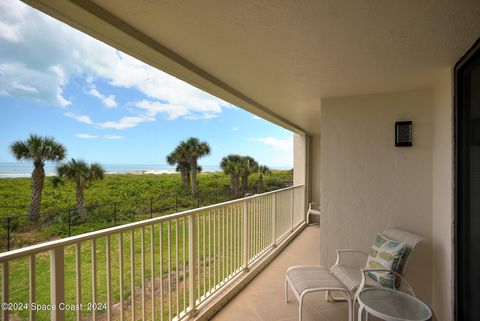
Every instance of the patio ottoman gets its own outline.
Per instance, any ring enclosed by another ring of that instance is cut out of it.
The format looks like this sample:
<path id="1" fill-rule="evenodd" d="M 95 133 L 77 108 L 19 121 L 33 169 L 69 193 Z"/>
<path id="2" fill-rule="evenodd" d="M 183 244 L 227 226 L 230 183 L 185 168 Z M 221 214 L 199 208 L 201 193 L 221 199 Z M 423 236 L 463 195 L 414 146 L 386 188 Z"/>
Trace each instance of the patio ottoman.
<path id="1" fill-rule="evenodd" d="M 288 303 L 288 285 L 291 288 L 299 303 L 299 321 L 302 321 L 302 317 L 303 299 L 305 295 L 312 292 L 329 291 L 338 291 L 345 295 L 349 308 L 349 320 L 351 320 L 352 313 L 351 308 L 351 299 L 349 290 L 330 273 L 329 269 L 321 266 L 306 266 L 294 266 L 289 268 L 286 273 L 285 282 L 285 298 Z"/>

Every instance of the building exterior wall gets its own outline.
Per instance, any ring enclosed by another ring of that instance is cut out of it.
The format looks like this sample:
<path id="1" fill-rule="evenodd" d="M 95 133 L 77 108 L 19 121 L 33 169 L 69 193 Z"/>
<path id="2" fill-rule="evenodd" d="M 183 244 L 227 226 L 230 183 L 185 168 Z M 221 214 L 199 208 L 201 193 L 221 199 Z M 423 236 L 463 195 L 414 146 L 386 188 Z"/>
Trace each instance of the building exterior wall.
<path id="1" fill-rule="evenodd" d="M 312 168 L 311 172 L 312 178 L 312 202 L 320 203 L 320 190 L 321 174 L 320 161 L 321 139 L 320 134 L 315 134 L 317 135 L 312 136 L 312 156 L 311 154 L 312 162 Z"/>
<path id="2" fill-rule="evenodd" d="M 432 306 L 438 319 L 444 321 L 453 320 L 453 239 L 453 86 L 451 69 L 447 69 L 442 74 L 433 92 L 433 125 L 433 197 L 432 201 L 433 213 L 433 291 Z"/>
<path id="3" fill-rule="evenodd" d="M 308 154 L 308 138 L 306 135 L 294 134 L 293 141 L 293 185 L 304 185 L 303 196 L 299 199 L 303 199 L 301 203 L 296 203 L 294 211 L 298 215 L 305 215 L 308 198 L 308 184 L 307 180 L 308 176 L 307 160 Z"/>
<path id="4" fill-rule="evenodd" d="M 327 266 L 334 264 L 336 248 L 355 248 L 368 250 L 375 234 L 390 226 L 400 227 L 423 236 L 425 240 L 411 256 L 406 276 L 412 284 L 419 298 L 428 304 L 432 305 L 432 238 L 432 191 L 433 119 L 432 90 L 420 90 L 336 98 L 322 99 L 321 143 L 314 144 L 314 166 L 320 166 L 321 177 L 320 186 L 320 197 L 322 216 L 320 244 L 321 250 L 321 264 Z M 399 120 L 413 120 L 413 147 L 394 147 L 394 123 Z M 318 193 L 318 182 L 314 181 L 314 195 Z"/>
<path id="5" fill-rule="evenodd" d="M 294 170 L 293 177 L 293 184 L 296 185 L 305 184 L 306 180 L 306 172 L 307 142 L 307 136 L 298 134 L 293 134 L 293 165 Z"/>

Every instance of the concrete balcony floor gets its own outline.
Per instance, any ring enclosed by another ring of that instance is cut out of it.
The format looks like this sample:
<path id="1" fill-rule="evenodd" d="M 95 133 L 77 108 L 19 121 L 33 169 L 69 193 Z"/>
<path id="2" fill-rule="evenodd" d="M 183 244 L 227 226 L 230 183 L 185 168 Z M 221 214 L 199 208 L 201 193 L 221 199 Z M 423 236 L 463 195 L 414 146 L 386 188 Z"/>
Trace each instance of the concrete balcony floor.
<path id="1" fill-rule="evenodd" d="M 285 302 L 284 293 L 285 273 L 288 268 L 294 265 L 318 265 L 320 261 L 320 230 L 318 226 L 312 226 L 305 229 L 289 244 L 285 250 L 231 301 L 220 311 L 211 320 L 218 321 L 298 321 L 298 303 L 293 293 L 289 292 L 290 302 Z M 306 294 L 303 310 L 303 321 L 342 321 L 348 319 L 348 311 L 346 303 L 329 303 L 325 301 L 325 293 Z"/>

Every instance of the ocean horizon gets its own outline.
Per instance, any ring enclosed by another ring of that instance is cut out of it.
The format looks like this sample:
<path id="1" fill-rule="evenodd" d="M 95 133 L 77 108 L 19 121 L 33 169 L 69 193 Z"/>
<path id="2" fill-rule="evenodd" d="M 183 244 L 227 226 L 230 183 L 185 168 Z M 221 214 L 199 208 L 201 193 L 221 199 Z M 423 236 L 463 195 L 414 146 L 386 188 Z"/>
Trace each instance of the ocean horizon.
<path id="1" fill-rule="evenodd" d="M 171 174 L 175 173 L 175 166 L 165 165 L 148 165 L 126 164 L 101 164 L 104 168 L 107 174 Z M 30 177 L 33 170 L 33 163 L 9 163 L 5 162 L 0 164 L 0 178 L 11 178 Z M 45 168 L 46 176 L 54 176 L 56 173 L 56 168 L 57 164 L 50 163 L 46 163 Z M 221 171 L 220 166 L 206 166 L 202 165 L 203 172 L 217 172 Z"/>
<path id="2" fill-rule="evenodd" d="M 175 166 L 165 165 L 149 165 L 127 164 L 101 164 L 104 168 L 107 174 L 171 174 L 176 173 Z M 0 162 L 0 178 L 13 178 L 30 177 L 33 170 L 33 163 L 19 163 Z M 46 163 L 45 168 L 46 176 L 54 176 L 56 171 L 56 164 L 52 163 Z M 220 172 L 221 170 L 220 166 L 210 165 L 201 165 L 203 169 L 203 172 Z M 285 167 L 272 167 L 272 169 L 288 169 Z"/>

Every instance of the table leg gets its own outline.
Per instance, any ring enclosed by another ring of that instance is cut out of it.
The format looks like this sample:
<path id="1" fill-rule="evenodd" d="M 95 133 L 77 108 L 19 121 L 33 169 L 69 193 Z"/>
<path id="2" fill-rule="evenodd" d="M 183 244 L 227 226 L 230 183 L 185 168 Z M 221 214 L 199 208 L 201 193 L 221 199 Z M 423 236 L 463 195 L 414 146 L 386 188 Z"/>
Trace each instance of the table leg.
<path id="1" fill-rule="evenodd" d="M 360 303 L 359 305 L 358 312 L 358 317 L 357 321 L 362 321 L 362 317 L 364 308 L 363 304 Z"/>
<path id="2" fill-rule="evenodd" d="M 345 295 L 347 300 L 348 306 L 348 320 L 350 321 L 354 321 L 353 319 L 354 311 L 352 309 L 353 306 L 352 305 L 351 299 L 349 295 Z"/>

